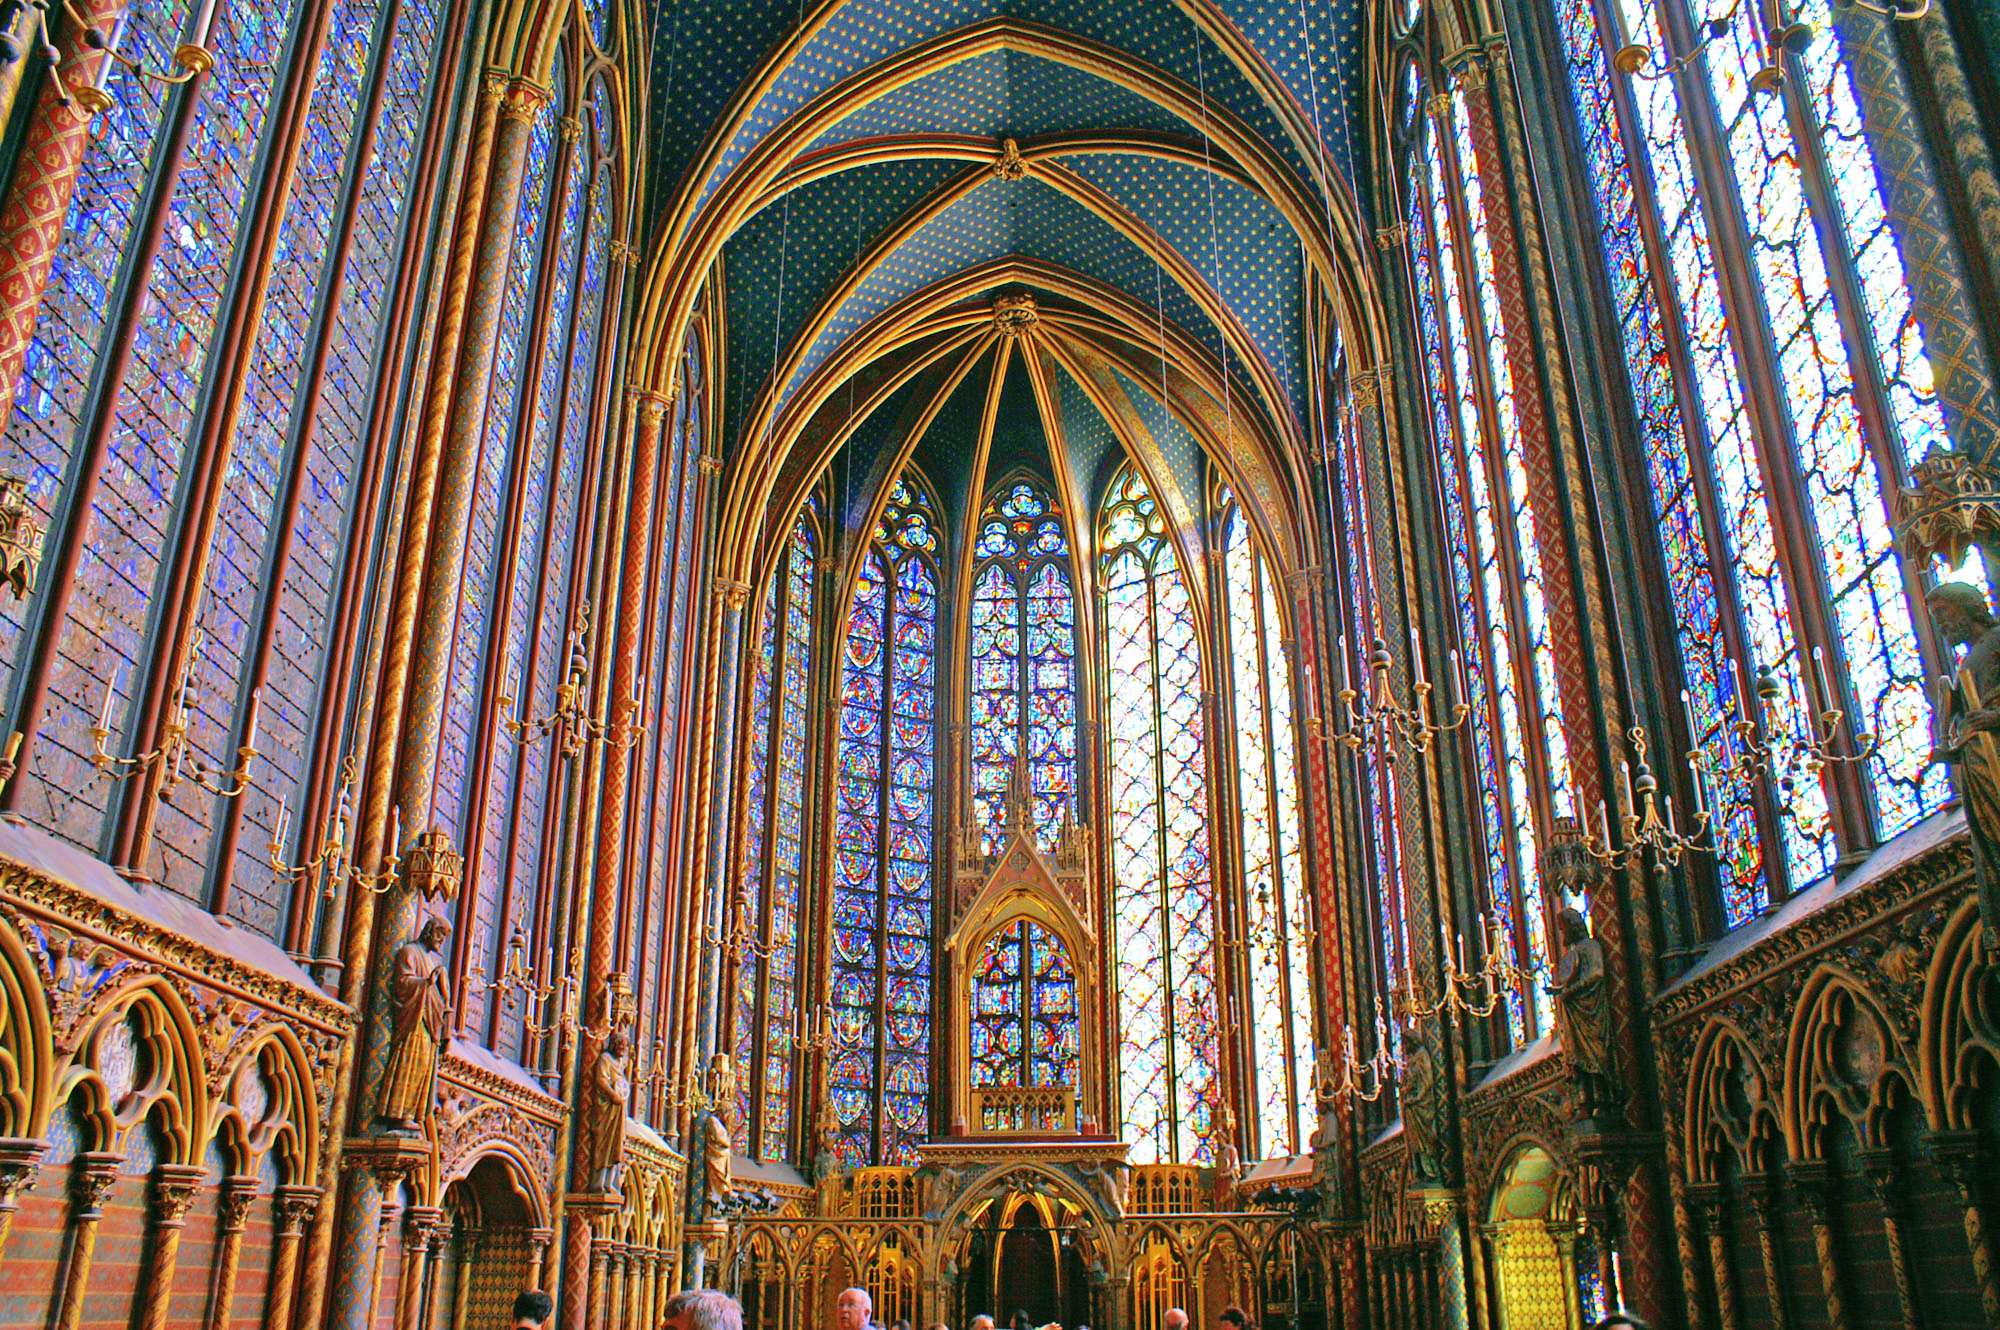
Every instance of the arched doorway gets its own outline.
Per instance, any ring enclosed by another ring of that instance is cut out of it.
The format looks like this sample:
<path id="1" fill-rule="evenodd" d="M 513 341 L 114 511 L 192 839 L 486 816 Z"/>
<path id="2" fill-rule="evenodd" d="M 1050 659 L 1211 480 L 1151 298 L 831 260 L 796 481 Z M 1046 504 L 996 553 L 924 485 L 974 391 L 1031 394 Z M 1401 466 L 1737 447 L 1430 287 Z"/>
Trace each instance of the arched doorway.
<path id="1" fill-rule="evenodd" d="M 1568 1180 L 1547 1150 L 1528 1145 L 1512 1158 L 1495 1190 L 1485 1236 L 1494 1274 L 1493 1286 L 1506 1330 L 1580 1330 L 1583 1320 L 1576 1256 L 1578 1225 Z"/>
<path id="2" fill-rule="evenodd" d="M 1087 1246 L 1083 1208 L 1071 1199 L 1047 1194 L 1010 1191 L 979 1203 L 970 1213 L 959 1249 L 959 1325 L 968 1324 L 973 1315 L 990 1314 L 1003 1326 L 1019 1311 L 1035 1326 L 1056 1322 L 1068 1327 L 1101 1324 L 1084 1250 Z"/>

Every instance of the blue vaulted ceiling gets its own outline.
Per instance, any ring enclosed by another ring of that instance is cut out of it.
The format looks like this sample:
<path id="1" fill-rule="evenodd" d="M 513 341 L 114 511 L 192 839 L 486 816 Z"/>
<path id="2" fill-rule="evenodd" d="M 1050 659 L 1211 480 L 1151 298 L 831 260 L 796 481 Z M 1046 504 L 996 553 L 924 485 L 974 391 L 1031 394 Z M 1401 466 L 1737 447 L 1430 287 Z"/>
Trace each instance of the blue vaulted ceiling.
<path id="1" fill-rule="evenodd" d="M 1063 475 L 1083 493 L 1102 483 L 1124 440 L 1151 449 L 1171 485 L 1199 504 L 1202 442 L 1142 387 L 1106 369 L 1103 356 L 1153 358 L 1170 338 L 1209 367 L 1226 373 L 1230 410 L 1279 449 L 1311 431 L 1305 358 L 1306 260 L 1300 235 L 1367 234 L 1348 182 L 1360 79 L 1358 1 L 1115 0 L 684 0 L 656 13 L 648 159 L 655 254 L 719 276 L 728 328 L 723 438 L 780 468 L 788 496 L 817 462 L 759 431 L 832 430 L 841 408 L 787 411 L 818 371 L 894 311 L 985 265 L 1029 263 L 958 297 L 986 311 L 998 280 L 1026 286 L 1054 316 L 1049 343 L 1035 350 L 1061 414 L 1061 448 L 1050 448 L 1021 357 L 1013 356 L 987 478 L 1015 464 Z M 952 508 L 968 490 L 984 388 L 999 357 L 969 346 L 946 361 L 980 360 L 916 446 L 915 458 Z M 944 388 L 947 365 L 936 366 L 873 416 L 835 462 L 835 488 L 858 502 L 906 433 L 907 418 Z M 1208 415 L 1208 440 L 1225 411 L 1177 402 Z"/>
<path id="2" fill-rule="evenodd" d="M 809 4 L 799 0 L 684 0 L 652 6 L 651 165 L 656 205 L 672 194 L 711 137 L 721 143 L 721 154 L 697 192 L 708 195 L 753 146 L 817 95 L 911 47 L 995 17 L 1018 20 L 1088 39 L 1162 70 L 1236 116 L 1306 179 L 1316 139 L 1339 174 L 1352 181 L 1350 132 L 1359 123 L 1361 20 L 1359 0 L 1184 0 L 1202 10 L 1205 23 L 1230 33 L 1257 83 L 1177 4 L 1123 0 L 860 0 Z M 748 89 L 765 65 L 802 22 L 817 27 L 796 56 L 754 97 Z M 741 98 L 750 103 L 739 119 L 730 115 Z M 1033 86 L 1008 84 L 1032 98 Z M 931 94 L 943 98 L 949 89 L 942 83 Z M 1283 98 L 1283 119 L 1271 104 Z M 991 79 L 971 82 L 991 90 Z"/>

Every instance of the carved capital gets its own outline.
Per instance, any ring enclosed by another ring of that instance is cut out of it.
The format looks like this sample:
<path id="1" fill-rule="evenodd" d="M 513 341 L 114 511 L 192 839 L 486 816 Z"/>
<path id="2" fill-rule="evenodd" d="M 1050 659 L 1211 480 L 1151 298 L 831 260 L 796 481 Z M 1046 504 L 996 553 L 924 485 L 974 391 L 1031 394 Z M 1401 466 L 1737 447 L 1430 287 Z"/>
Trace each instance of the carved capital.
<path id="1" fill-rule="evenodd" d="M 608 249 L 608 255 L 611 260 L 628 268 L 636 266 L 639 260 L 638 252 L 631 244 L 622 239 L 612 241 Z"/>
<path id="2" fill-rule="evenodd" d="M 713 477 L 720 473 L 723 463 L 721 457 L 704 452 L 699 460 L 699 469 L 704 476 Z"/>
<path id="3" fill-rule="evenodd" d="M 398 1135 L 348 1140 L 340 1163 L 344 1172 L 367 1172 L 386 1190 L 415 1174 L 429 1161 L 430 1143 L 427 1139 Z"/>
<path id="4" fill-rule="evenodd" d="M 247 1225 L 250 1210 L 256 1198 L 258 1179 L 253 1175 L 236 1175 L 225 1179 L 221 1190 L 218 1208 L 218 1229 L 226 1233 L 243 1231 Z"/>
<path id="5" fill-rule="evenodd" d="M 124 1156 L 105 1152 L 88 1152 L 77 1156 L 72 1182 L 73 1219 L 96 1219 L 101 1215 L 103 1207 L 116 1183 Z"/>
<path id="6" fill-rule="evenodd" d="M 508 89 L 510 77 L 507 71 L 495 68 L 488 68 L 482 71 L 480 90 L 481 100 L 491 105 L 499 103 L 505 95 Z"/>
<path id="7" fill-rule="evenodd" d="M 1769 1230 L 1774 1228 L 1779 1217 L 1776 1202 L 1776 1178 L 1769 1174 L 1752 1174 L 1743 1176 L 1740 1197 L 1759 1228 Z"/>
<path id="8" fill-rule="evenodd" d="M 1722 1230 L 1726 1193 L 1720 1183 L 1712 1181 L 1689 1183 L 1685 1190 L 1686 1200 L 1698 1226 L 1705 1235 Z"/>
<path id="9" fill-rule="evenodd" d="M 404 1220 L 405 1244 L 406 1250 L 433 1247 L 445 1225 L 445 1212 L 439 1207 L 411 1206 L 406 1213 Z"/>
<path id="10" fill-rule="evenodd" d="M 503 118 L 524 124 L 530 122 L 552 98 L 549 90 L 525 78 L 516 78 L 509 83 L 501 109 Z"/>
<path id="11" fill-rule="evenodd" d="M 1972 1130 L 1930 1132 L 1926 1138 L 1933 1161 L 1958 1190 L 1962 1201 L 1969 1204 L 1980 1197 L 1986 1164 L 1985 1152 L 1977 1132 Z"/>
<path id="12" fill-rule="evenodd" d="M 0 1212 L 11 1212 L 17 1208 L 20 1194 L 32 1187 L 38 1171 L 40 1157 L 46 1147 L 46 1142 L 37 1139 L 19 1138 L 0 1139 Z"/>
<path id="13" fill-rule="evenodd" d="M 1790 1161 L 1785 1169 L 1794 1191 L 1808 1210 L 1815 1224 L 1826 1225 L 1829 1221 L 1836 1181 L 1830 1165 L 1824 1159 Z"/>
<path id="14" fill-rule="evenodd" d="M 159 1165 L 154 1172 L 152 1181 L 151 1214 L 152 1222 L 157 1229 L 169 1229 L 182 1227 L 199 1189 L 203 1170 L 198 1167 L 182 1165 Z"/>
<path id="15" fill-rule="evenodd" d="M 1378 248 L 1385 250 L 1400 247 L 1407 243 L 1408 235 L 1407 223 L 1399 223 L 1393 226 L 1376 230 L 1375 241 Z"/>
<path id="16" fill-rule="evenodd" d="M 572 146 L 582 137 L 583 127 L 580 118 L 565 115 L 559 118 L 557 125 L 558 134 L 563 144 Z"/>
<path id="17" fill-rule="evenodd" d="M 732 611 L 740 612 L 746 604 L 751 589 L 748 583 L 718 578 L 714 583 L 717 594 L 722 597 L 727 608 Z"/>
<path id="18" fill-rule="evenodd" d="M 664 419 L 672 400 L 671 392 L 666 395 L 644 390 L 636 390 L 632 393 L 636 413 L 642 426 L 650 428 L 658 428 Z"/>
<path id="19" fill-rule="evenodd" d="M 300 1235 L 316 1216 L 323 1194 L 320 1189 L 306 1186 L 281 1186 L 277 1190 L 274 1200 L 276 1227 L 280 1236 L 293 1237 Z"/>

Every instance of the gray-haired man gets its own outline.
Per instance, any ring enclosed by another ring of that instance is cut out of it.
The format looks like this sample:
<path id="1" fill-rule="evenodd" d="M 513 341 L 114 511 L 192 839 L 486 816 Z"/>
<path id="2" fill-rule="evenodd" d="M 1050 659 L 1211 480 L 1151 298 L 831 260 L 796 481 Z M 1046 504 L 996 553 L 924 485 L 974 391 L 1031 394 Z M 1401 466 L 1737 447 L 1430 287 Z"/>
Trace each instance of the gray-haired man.
<path id="1" fill-rule="evenodd" d="M 732 1296 L 714 1289 L 687 1289 L 672 1295 L 664 1307 L 664 1330 L 742 1330 L 742 1315 L 740 1306 Z"/>

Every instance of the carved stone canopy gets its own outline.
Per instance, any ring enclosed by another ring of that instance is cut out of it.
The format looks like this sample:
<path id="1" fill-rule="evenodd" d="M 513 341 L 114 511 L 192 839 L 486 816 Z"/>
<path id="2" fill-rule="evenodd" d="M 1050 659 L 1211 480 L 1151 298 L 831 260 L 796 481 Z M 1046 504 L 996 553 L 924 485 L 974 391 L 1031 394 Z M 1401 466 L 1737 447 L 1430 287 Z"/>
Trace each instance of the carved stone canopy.
<path id="1" fill-rule="evenodd" d="M 1083 898 L 1086 855 L 1080 851 L 1082 832 L 1067 818 L 1054 862 L 1040 850 L 1033 822 L 1025 764 L 1018 759 L 1006 807 L 1005 837 L 996 853 L 982 857 L 968 856 L 959 866 L 958 898 L 965 903 L 944 947 L 963 964 L 974 961 L 976 948 L 997 930 L 1024 919 L 1033 920 L 1073 943 L 1078 952 L 1072 957 L 1080 976 L 1093 974 L 1097 939 Z M 977 831 L 967 838 L 976 846 Z"/>

